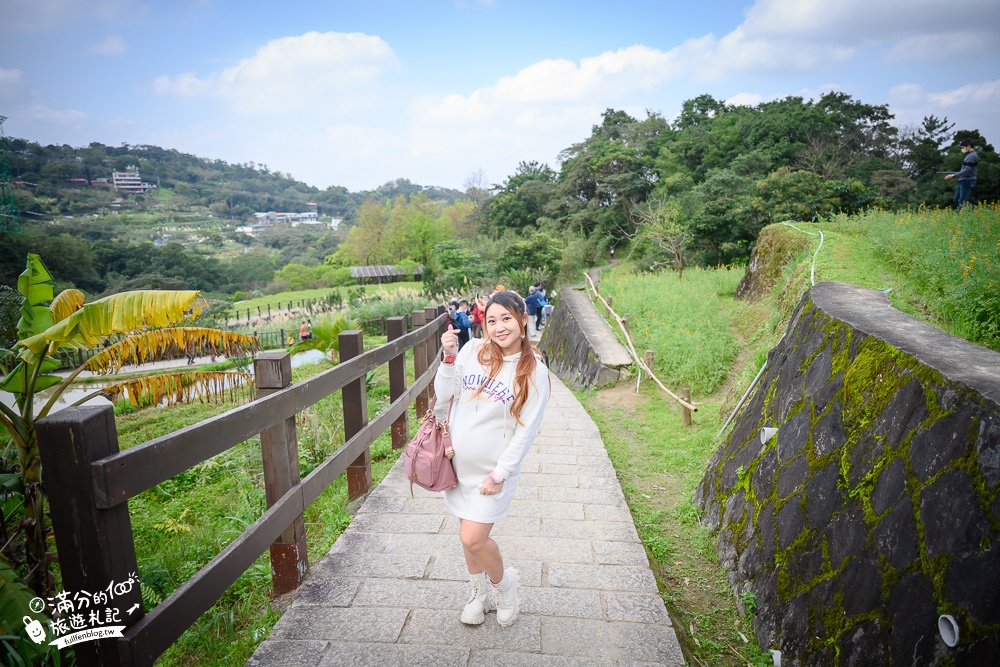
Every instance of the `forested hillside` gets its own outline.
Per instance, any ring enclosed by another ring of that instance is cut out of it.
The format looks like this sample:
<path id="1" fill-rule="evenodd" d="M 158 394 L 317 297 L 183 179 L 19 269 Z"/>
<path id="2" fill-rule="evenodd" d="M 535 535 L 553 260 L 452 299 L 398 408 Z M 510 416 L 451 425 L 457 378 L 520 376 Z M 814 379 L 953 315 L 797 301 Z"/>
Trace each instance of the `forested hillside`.
<path id="1" fill-rule="evenodd" d="M 183 199 L 183 203 L 208 209 L 214 216 L 232 219 L 250 219 L 255 211 L 277 211 L 300 212 L 310 210 L 309 202 L 317 204 L 320 215 L 350 219 L 362 202 L 372 199 L 381 201 L 422 192 L 432 199 L 450 203 L 463 194 L 457 191 L 413 184 L 404 178 L 391 181 L 374 190 L 351 193 L 346 188 L 335 186 L 322 190 L 296 180 L 289 174 L 270 170 L 266 164 L 233 164 L 158 147 L 141 145 L 113 147 L 95 143 L 83 148 L 39 144 L 20 139 L 7 139 L 0 144 L 18 187 L 16 191 L 20 210 L 39 216 L 107 213 L 112 202 L 123 194 L 97 184 L 99 179 L 111 179 L 112 171 L 123 171 L 129 166 L 137 166 L 144 180 Z M 150 194 L 129 196 L 126 208 L 142 209 L 155 199 L 155 192 Z"/>
<path id="2" fill-rule="evenodd" d="M 504 277 L 516 284 L 569 281 L 613 250 L 651 268 L 745 262 L 762 227 L 788 220 L 811 221 L 864 209 L 951 205 L 953 185 L 938 172 L 958 170 L 961 161 L 960 140 L 971 138 L 981 159 L 973 200 L 1000 200 L 1000 162 L 992 145 L 974 128 L 957 128 L 945 118 L 927 116 L 919 127 L 898 127 L 888 106 L 866 104 L 842 93 L 828 93 L 817 100 L 789 97 L 752 106 L 730 106 L 706 94 L 687 101 L 673 121 L 650 111 L 642 120 L 609 108 L 587 138 L 561 152 L 558 166 L 525 161 L 500 184 L 487 184 L 481 173 L 470 175 L 464 193 L 397 180 L 371 192 L 351 193 L 337 186 L 321 191 L 257 164 L 234 165 L 151 146 L 44 147 L 17 139 L 5 141 L 2 151 L 12 170 L 25 231 L 7 236 L 0 252 L 0 282 L 11 285 L 21 271 L 26 250 L 40 251 L 59 279 L 94 293 L 141 287 L 174 286 L 181 281 L 208 292 L 261 291 L 331 286 L 344 279 L 343 267 L 362 264 L 424 263 L 426 283 L 433 291 L 470 290 Z M 306 211 L 314 202 L 321 219 L 343 218 L 341 226 L 303 229 L 278 224 L 255 239 L 235 230 L 260 210 Z M 148 194 L 122 195 L 95 181 L 135 164 L 146 181 L 159 186 Z"/>

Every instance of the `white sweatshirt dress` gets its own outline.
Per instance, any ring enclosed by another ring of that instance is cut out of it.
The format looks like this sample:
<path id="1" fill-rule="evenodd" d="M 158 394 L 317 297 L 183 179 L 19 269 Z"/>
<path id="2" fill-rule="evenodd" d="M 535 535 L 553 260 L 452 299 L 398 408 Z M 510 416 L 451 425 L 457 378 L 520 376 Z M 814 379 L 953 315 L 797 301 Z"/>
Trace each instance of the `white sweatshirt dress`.
<path id="1" fill-rule="evenodd" d="M 435 377 L 436 411 L 440 418 L 447 409 L 450 398 L 455 397 L 450 416 L 450 432 L 455 453 L 452 459 L 459 485 L 442 493 L 446 504 L 450 511 L 460 518 L 482 523 L 494 523 L 507 515 L 512 497 L 518 486 L 521 464 L 537 433 L 549 395 L 548 368 L 539 360 L 529 386 L 529 395 L 520 412 L 520 426 L 510 412 L 513 396 L 513 382 L 520 353 L 504 357 L 503 365 L 496 378 L 486 384 L 478 396 L 473 395 L 489 373 L 478 361 L 478 351 L 484 340 L 472 338 L 460 351 L 454 364 L 441 364 Z M 484 480 L 492 471 L 495 479 L 505 479 L 501 492 L 494 495 L 481 495 L 479 489 Z"/>

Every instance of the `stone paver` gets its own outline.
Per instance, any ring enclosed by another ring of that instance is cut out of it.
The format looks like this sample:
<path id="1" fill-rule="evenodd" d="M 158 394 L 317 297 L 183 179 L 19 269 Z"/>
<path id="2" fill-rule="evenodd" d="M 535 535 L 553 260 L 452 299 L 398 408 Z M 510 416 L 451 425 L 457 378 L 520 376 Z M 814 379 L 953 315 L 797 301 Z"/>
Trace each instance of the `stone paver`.
<path id="1" fill-rule="evenodd" d="M 507 519 L 498 523 L 492 534 L 503 550 L 507 565 L 520 570 L 521 609 L 516 623 L 502 630 L 491 613 L 480 627 L 463 626 L 458 617 L 467 595 L 467 573 L 457 532 L 458 524 L 439 496 L 415 487 L 413 499 L 399 461 L 358 510 L 355 519 L 326 556 L 314 564 L 290 608 L 247 663 L 248 667 L 369 665 L 379 667 L 436 665 L 589 667 L 683 665 L 685 661 L 598 430 L 574 395 L 553 377 L 553 393 L 536 443 L 527 457 L 520 486 Z"/>

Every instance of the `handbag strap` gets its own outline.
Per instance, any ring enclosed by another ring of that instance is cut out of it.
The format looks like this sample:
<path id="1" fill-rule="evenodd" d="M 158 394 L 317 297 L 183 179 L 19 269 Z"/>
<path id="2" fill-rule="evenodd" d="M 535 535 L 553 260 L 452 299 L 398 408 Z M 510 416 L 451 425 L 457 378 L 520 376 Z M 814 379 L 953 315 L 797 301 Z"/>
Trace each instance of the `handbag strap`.
<path id="1" fill-rule="evenodd" d="M 428 408 L 428 413 L 433 416 L 433 411 L 436 404 L 437 397 L 435 393 Z M 450 423 L 450 413 L 453 406 L 454 396 L 450 400 L 447 414 L 449 418 L 442 420 L 446 423 Z"/>

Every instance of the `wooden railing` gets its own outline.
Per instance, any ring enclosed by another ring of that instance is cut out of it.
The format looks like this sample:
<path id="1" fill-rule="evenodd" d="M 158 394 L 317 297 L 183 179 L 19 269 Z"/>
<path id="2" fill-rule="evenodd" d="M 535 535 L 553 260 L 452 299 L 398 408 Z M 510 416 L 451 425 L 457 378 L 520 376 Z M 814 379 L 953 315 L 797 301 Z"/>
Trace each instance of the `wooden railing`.
<path id="1" fill-rule="evenodd" d="M 279 595 L 298 587 L 308 567 L 302 512 L 346 470 L 350 499 L 366 494 L 372 484 L 370 447 L 376 438 L 391 428 L 393 449 L 405 446 L 408 434 L 407 409 L 412 401 L 419 416 L 427 410 L 439 347 L 439 335 L 448 322 L 442 306 L 412 312 L 413 332 L 406 333 L 406 317 L 388 318 L 388 343 L 365 353 L 360 330 L 340 334 L 341 364 L 298 384 L 291 384 L 290 355 L 280 351 L 260 353 L 255 361 L 257 399 L 226 413 L 120 452 L 111 407 L 69 407 L 37 422 L 38 439 L 65 591 L 102 591 L 139 573 L 127 500 L 260 433 L 267 509 L 263 515 L 191 578 L 145 615 L 138 585 L 114 599 L 121 612 L 138 604 L 138 612 L 121 620 L 126 627 L 121 638 L 78 643 L 75 647 L 80 666 L 148 666 L 194 623 L 259 556 L 270 549 L 274 594 Z M 295 415 L 338 390 L 342 391 L 345 444 L 300 481 L 295 424 Z M 366 372 L 388 364 L 391 405 L 369 423 L 365 389 Z M 412 348 L 415 382 L 406 388 L 405 353 Z"/>

